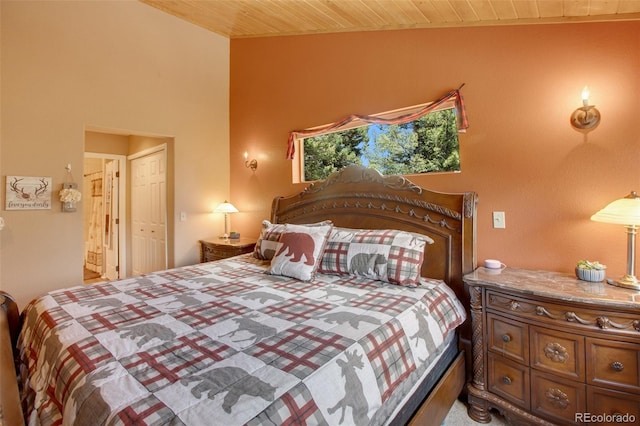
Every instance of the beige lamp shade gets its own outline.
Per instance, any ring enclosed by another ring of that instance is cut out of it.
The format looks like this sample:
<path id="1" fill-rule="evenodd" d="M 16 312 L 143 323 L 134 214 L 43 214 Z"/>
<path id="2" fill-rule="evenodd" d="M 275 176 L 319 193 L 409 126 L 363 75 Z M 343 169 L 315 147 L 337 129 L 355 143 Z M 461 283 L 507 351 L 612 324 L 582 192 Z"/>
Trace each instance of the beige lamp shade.
<path id="1" fill-rule="evenodd" d="M 216 213 L 237 213 L 239 212 L 237 208 L 236 208 L 230 203 L 225 200 L 226 201 L 220 204 L 215 208 L 213 212 Z"/>
<path id="2" fill-rule="evenodd" d="M 633 191 L 624 198 L 619 199 L 612 202 L 592 216 L 590 220 L 601 222 L 625 225 L 640 225 L 640 198 L 635 191 Z"/>
<path id="3" fill-rule="evenodd" d="M 638 225 L 640 225 L 640 198 L 635 191 L 633 191 L 624 198 L 619 199 L 612 202 L 591 217 L 594 221 L 624 225 L 627 231 L 627 270 L 625 275 L 621 278 L 617 280 L 607 279 L 607 283 L 624 288 L 636 290 L 640 290 L 640 282 L 635 275 L 635 248 Z"/>
<path id="4" fill-rule="evenodd" d="M 213 213 L 223 213 L 224 215 L 225 229 L 224 234 L 219 238 L 228 238 L 229 234 L 229 222 L 228 215 L 231 213 L 239 213 L 238 209 L 236 208 L 230 203 L 225 200 L 224 202 L 220 204 L 214 209 Z"/>

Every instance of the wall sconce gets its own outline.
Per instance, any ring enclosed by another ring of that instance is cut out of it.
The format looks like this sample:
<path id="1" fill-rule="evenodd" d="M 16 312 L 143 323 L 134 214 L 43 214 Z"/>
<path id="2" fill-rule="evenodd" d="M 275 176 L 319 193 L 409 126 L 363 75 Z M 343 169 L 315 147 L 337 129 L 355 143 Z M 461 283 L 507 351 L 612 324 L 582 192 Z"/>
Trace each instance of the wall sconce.
<path id="1" fill-rule="evenodd" d="M 80 201 L 82 197 L 82 193 L 77 189 L 77 184 L 73 181 L 73 177 L 71 173 L 71 164 L 67 164 L 65 168 L 67 171 L 65 181 L 62 185 L 62 189 L 59 193 L 59 197 L 62 204 L 62 212 L 76 212 L 76 204 Z"/>
<path id="2" fill-rule="evenodd" d="M 585 86 L 582 92 L 582 96 L 583 106 L 574 111 L 571 117 L 571 125 L 576 129 L 589 131 L 596 127 L 600 121 L 600 112 L 596 109 L 594 105 L 589 105 L 589 89 Z"/>
<path id="3" fill-rule="evenodd" d="M 228 214 L 240 212 L 233 205 L 225 200 L 225 201 L 217 206 L 213 211 L 215 213 L 224 213 L 225 217 L 224 216 L 225 222 L 225 230 L 224 235 L 220 237 L 225 239 L 229 238 Z"/>
<path id="4" fill-rule="evenodd" d="M 245 167 L 250 168 L 251 168 L 251 170 L 255 172 L 258 166 L 257 160 L 256 159 L 252 159 L 250 162 L 248 159 L 248 152 L 245 151 L 244 155 L 245 163 Z"/>
<path id="5" fill-rule="evenodd" d="M 637 230 L 640 223 L 640 198 L 634 190 L 630 194 L 625 197 L 612 202 L 596 213 L 591 218 L 591 220 L 600 222 L 624 225 L 627 231 L 627 272 L 621 279 L 617 280 L 608 279 L 607 283 L 613 285 L 635 290 L 640 290 L 640 282 L 635 275 L 635 247 Z"/>

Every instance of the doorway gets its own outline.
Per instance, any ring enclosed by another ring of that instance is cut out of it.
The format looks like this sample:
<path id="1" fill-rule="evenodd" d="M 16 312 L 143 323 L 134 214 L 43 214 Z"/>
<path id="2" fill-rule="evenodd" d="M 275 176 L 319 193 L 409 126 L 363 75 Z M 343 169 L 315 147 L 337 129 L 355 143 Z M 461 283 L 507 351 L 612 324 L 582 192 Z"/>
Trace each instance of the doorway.
<path id="1" fill-rule="evenodd" d="M 173 247 L 173 138 L 135 135 L 117 131 L 93 130 L 86 129 L 83 192 L 83 201 L 80 205 L 83 212 L 85 266 L 85 277 L 91 279 L 91 275 L 100 275 L 90 282 L 119 279 L 170 267 L 174 264 L 172 253 Z M 137 215 L 135 205 L 140 206 L 139 200 L 146 200 L 143 206 L 154 207 L 149 218 L 151 236 L 143 247 L 136 243 L 134 251 L 133 215 Z M 149 194 L 134 193 L 134 177 L 131 166 L 146 156 L 157 159 L 148 164 L 147 174 Z M 153 259 L 152 263 L 146 263 L 144 267 L 136 266 L 134 271 L 134 255 L 138 259 Z M 162 178 L 156 175 L 158 171 L 162 172 Z"/>
<path id="2" fill-rule="evenodd" d="M 84 274 L 85 283 L 107 280 L 114 280 L 121 277 L 120 271 L 126 271 L 126 245 L 120 242 L 126 240 L 126 221 L 122 220 L 126 217 L 126 157 L 122 155 L 91 153 L 85 153 L 84 163 L 83 184 Z"/>

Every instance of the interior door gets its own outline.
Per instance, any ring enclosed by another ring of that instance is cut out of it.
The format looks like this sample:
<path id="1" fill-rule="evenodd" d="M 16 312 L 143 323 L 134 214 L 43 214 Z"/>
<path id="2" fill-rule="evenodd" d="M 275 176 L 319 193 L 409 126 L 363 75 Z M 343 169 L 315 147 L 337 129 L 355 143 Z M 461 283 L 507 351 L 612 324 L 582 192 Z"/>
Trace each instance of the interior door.
<path id="1" fill-rule="evenodd" d="M 132 179 L 131 204 L 132 230 L 132 275 L 138 275 L 155 271 L 166 269 L 166 211 L 167 207 L 166 192 L 166 155 L 164 150 L 131 160 Z"/>
<path id="2" fill-rule="evenodd" d="M 114 280 L 119 278 L 119 181 L 120 177 L 119 170 L 119 161 L 111 160 L 106 162 L 105 166 L 104 181 L 104 202 L 103 206 L 104 210 L 104 237 L 105 269 L 104 274 L 107 279 Z"/>

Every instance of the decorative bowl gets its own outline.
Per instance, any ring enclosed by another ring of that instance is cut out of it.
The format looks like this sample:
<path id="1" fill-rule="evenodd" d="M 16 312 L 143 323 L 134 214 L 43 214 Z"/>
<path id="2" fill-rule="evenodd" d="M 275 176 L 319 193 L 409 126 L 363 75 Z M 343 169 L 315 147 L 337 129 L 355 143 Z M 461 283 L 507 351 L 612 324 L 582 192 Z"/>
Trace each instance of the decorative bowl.
<path id="1" fill-rule="evenodd" d="M 606 270 L 602 269 L 587 269 L 576 267 L 576 276 L 581 280 L 592 282 L 602 282 L 605 277 Z"/>

